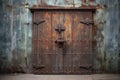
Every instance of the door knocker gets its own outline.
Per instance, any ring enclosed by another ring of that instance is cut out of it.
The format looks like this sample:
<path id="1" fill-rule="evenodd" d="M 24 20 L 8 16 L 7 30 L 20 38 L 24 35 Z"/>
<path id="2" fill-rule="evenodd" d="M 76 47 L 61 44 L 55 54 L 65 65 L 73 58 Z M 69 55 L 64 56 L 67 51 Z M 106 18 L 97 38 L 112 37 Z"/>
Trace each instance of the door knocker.
<path id="1" fill-rule="evenodd" d="M 65 27 L 63 25 L 59 24 L 58 24 L 55 29 L 56 32 L 57 30 L 58 34 L 58 38 L 55 42 L 61 49 L 64 45 L 66 41 L 62 35 L 62 32 L 65 31 Z"/>

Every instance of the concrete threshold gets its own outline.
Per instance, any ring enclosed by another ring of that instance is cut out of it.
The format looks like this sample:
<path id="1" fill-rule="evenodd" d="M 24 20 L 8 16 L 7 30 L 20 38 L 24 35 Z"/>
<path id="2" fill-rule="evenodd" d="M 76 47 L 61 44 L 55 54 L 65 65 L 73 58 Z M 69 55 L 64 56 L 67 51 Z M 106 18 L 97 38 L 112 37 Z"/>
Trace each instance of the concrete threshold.
<path id="1" fill-rule="evenodd" d="M 85 75 L 41 75 L 27 74 L 8 74 L 6 75 L 0 75 L 0 80 L 120 80 L 120 74 L 99 74 Z"/>

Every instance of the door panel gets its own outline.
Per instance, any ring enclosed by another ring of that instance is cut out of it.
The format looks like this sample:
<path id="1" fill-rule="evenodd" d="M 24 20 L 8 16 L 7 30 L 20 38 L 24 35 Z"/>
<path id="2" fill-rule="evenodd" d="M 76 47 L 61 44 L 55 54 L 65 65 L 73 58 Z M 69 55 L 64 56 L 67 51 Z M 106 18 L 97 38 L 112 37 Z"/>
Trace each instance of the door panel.
<path id="1" fill-rule="evenodd" d="M 89 20 L 92 20 L 92 12 L 90 11 L 73 11 L 75 12 L 69 11 L 38 11 L 33 13 L 33 73 L 44 74 L 55 74 L 75 74 L 90 73 L 92 68 L 92 24 L 89 23 Z M 62 36 L 65 40 L 65 42 L 63 46 L 61 47 L 57 46 L 59 45 L 54 42 L 60 37 L 58 36 Z M 62 32 L 61 35 L 55 30 L 58 25 L 59 24 L 65 27 L 65 31 Z M 83 21 L 81 24 L 81 20 Z"/>

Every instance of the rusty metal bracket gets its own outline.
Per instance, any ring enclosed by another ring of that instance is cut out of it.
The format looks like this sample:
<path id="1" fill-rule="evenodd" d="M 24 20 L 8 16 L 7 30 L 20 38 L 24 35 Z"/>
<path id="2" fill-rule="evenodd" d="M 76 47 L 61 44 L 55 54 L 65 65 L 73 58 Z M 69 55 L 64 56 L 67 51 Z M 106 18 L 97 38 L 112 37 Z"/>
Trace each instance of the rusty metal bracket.
<path id="1" fill-rule="evenodd" d="M 81 66 L 78 68 L 87 69 L 92 69 L 92 66 Z"/>
<path id="2" fill-rule="evenodd" d="M 86 18 L 86 19 L 80 21 L 80 23 L 88 25 L 94 24 L 94 21 L 90 20 L 88 19 L 90 18 Z"/>
<path id="3" fill-rule="evenodd" d="M 45 20 L 40 20 L 42 21 L 36 21 L 32 23 L 36 25 L 37 25 L 41 24 L 45 22 Z"/>
<path id="4" fill-rule="evenodd" d="M 43 65 L 39 65 L 41 66 L 33 66 L 33 68 L 38 69 L 42 69 L 46 67 Z"/>

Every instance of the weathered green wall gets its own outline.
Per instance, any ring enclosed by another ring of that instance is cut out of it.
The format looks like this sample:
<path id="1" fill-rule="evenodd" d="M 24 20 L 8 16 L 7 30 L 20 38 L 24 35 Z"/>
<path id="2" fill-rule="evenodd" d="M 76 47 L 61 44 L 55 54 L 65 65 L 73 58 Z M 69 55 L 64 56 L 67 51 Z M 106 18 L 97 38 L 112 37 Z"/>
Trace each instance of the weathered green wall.
<path id="1" fill-rule="evenodd" d="M 119 23 L 120 17 L 119 19 L 120 15 L 120 10 L 119 12 L 120 6 L 120 1 L 118 0 L 96 0 L 96 3 L 100 4 L 100 6 L 102 6 L 107 7 L 102 9 L 97 9 L 97 11 L 94 20 L 95 18 L 95 23 L 97 27 L 97 29 L 98 29 L 96 38 L 97 42 L 97 47 L 96 52 L 97 52 L 95 56 L 96 56 L 94 62 L 95 60 L 95 68 L 101 71 L 102 69 L 102 71 L 113 72 L 120 72 L 120 52 L 119 48 L 120 48 L 119 44 L 120 40 L 119 36 L 120 32 L 120 21 Z"/>
<path id="2" fill-rule="evenodd" d="M 74 7 L 79 7 L 83 4 L 88 6 L 91 5 L 95 5 L 93 6 L 100 5 L 100 9 L 99 7 L 94 15 L 95 27 L 97 30 L 94 39 L 95 40 L 97 41 L 96 46 L 94 49 L 94 71 L 97 72 L 113 72 L 117 73 L 120 72 L 120 38 L 119 34 L 120 34 L 120 9 L 120 0 L 95 0 L 94 2 L 90 2 L 87 0 L 88 2 L 84 3 L 80 0 L 41 0 L 43 1 L 37 0 L 0 0 L 0 72 L 30 72 L 31 68 L 31 62 L 32 38 L 32 15 L 28 7 L 32 7 L 34 5 L 45 5 L 43 6 L 50 5 L 55 6 Z"/>

